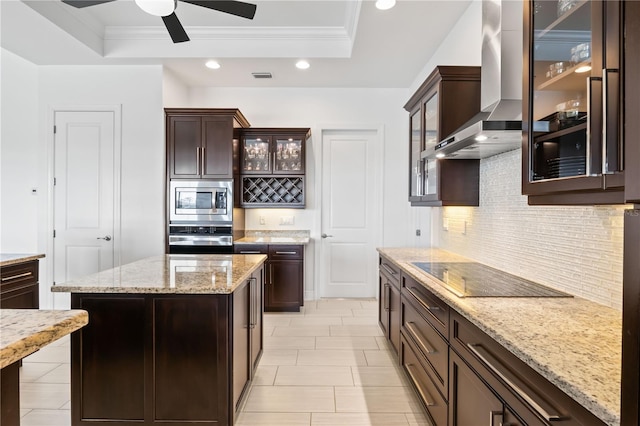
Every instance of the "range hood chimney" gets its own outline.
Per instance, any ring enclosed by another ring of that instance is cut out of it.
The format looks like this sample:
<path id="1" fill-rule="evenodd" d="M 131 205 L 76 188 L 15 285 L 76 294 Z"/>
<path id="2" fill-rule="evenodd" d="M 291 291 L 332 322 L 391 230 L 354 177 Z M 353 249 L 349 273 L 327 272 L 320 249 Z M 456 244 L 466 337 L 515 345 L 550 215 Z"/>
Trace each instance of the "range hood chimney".
<path id="1" fill-rule="evenodd" d="M 481 111 L 453 134 L 437 144 L 435 150 L 438 157 L 462 159 L 476 159 L 483 158 L 519 148 L 522 140 L 522 27 L 523 2 L 510 0 L 482 0 Z"/>

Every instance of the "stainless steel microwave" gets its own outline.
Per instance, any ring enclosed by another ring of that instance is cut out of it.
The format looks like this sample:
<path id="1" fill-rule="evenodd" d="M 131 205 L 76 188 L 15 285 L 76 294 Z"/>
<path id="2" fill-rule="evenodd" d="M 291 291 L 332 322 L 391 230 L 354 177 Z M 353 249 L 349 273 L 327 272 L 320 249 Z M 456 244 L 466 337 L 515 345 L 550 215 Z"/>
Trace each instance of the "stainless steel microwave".
<path id="1" fill-rule="evenodd" d="M 172 223 L 188 222 L 217 223 L 231 223 L 233 219 L 233 185 L 231 180 L 218 180 L 214 181 L 196 180 L 192 181 L 174 180 L 170 182 L 169 219 Z"/>

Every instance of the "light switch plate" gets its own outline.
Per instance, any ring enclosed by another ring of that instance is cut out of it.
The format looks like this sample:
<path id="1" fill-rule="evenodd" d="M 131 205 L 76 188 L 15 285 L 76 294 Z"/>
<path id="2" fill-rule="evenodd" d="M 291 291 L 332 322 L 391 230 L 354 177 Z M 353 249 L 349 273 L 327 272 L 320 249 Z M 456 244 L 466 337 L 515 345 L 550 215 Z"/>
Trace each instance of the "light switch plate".
<path id="1" fill-rule="evenodd" d="M 282 216 L 280 219 L 280 225 L 293 225 L 294 223 L 294 217 L 292 216 Z"/>

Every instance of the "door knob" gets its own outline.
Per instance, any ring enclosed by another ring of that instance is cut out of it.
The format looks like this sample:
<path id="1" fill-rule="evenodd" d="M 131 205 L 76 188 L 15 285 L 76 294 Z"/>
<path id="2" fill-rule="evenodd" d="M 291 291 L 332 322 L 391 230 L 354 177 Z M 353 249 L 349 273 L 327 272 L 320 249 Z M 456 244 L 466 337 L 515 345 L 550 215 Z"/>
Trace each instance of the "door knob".
<path id="1" fill-rule="evenodd" d="M 102 239 L 106 241 L 109 241 L 113 238 L 109 235 L 108 235 L 104 237 L 97 237 L 97 239 Z"/>
<path id="2" fill-rule="evenodd" d="M 321 236 L 323 238 L 332 238 L 333 236 L 334 235 L 329 235 L 325 233 L 322 233 Z"/>

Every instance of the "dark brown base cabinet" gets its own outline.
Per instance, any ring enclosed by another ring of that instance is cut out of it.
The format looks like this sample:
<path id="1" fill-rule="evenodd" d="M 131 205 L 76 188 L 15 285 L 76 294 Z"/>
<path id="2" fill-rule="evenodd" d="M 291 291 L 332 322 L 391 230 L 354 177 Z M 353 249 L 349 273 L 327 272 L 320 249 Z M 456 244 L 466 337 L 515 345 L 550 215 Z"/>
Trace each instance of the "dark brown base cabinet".
<path id="1" fill-rule="evenodd" d="M 429 420 L 434 426 L 472 426 L 487 425 L 532 426 L 550 426 L 556 424 L 571 426 L 604 426 L 603 422 L 462 316 L 427 288 L 405 273 L 400 267 L 380 255 L 380 325 L 387 337 L 399 332 L 399 361 L 423 405 Z M 400 276 L 401 294 L 400 318 L 394 323 L 389 314 L 393 293 L 385 289 L 394 287 L 390 282 L 392 277 L 387 268 Z"/>
<path id="2" fill-rule="evenodd" d="M 396 353 L 400 351 L 400 272 L 392 263 L 380 256 L 379 267 L 379 289 L 380 299 L 378 320 L 379 324 L 388 340 Z"/>
<path id="3" fill-rule="evenodd" d="M 30 261 L 2 267 L 0 275 L 2 279 L 0 286 L 0 308 L 4 309 L 39 308 L 39 295 L 38 272 L 39 260 L 30 260 Z"/>
<path id="4" fill-rule="evenodd" d="M 239 254 L 266 254 L 269 258 L 265 264 L 264 310 L 265 312 L 299 312 L 304 303 L 304 245 L 239 244 L 234 247 L 234 253 Z"/>
<path id="5" fill-rule="evenodd" d="M 231 294 L 192 295 L 172 294 L 72 294 L 72 307 L 89 311 L 89 325 L 71 336 L 71 363 L 72 425 L 122 425 L 161 424 L 169 426 L 204 425 L 232 425 L 246 393 L 262 348 L 262 314 L 260 301 L 263 272 L 259 268 L 247 282 Z"/>

